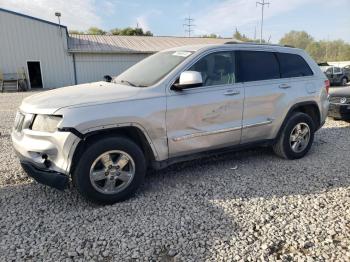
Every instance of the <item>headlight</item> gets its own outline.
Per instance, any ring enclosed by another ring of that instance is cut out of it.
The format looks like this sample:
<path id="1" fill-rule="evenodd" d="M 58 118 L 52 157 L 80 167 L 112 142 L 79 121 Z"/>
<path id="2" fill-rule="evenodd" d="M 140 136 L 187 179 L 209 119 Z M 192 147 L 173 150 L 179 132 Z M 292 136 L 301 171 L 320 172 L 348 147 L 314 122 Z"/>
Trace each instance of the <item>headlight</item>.
<path id="1" fill-rule="evenodd" d="M 62 116 L 46 115 L 36 115 L 32 124 L 32 128 L 30 128 L 34 131 L 51 132 L 55 132 L 59 123 L 62 119 Z"/>

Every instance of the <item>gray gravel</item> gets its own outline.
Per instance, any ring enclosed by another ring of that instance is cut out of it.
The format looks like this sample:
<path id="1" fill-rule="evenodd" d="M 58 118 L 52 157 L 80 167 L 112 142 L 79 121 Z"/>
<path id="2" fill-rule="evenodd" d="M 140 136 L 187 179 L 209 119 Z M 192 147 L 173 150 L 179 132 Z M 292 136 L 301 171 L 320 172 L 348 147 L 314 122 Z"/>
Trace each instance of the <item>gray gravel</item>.
<path id="1" fill-rule="evenodd" d="M 349 173 L 350 129 L 348 123 L 328 120 L 325 126 L 317 133 L 314 145 L 309 155 L 302 160 L 288 161 L 277 158 L 269 149 L 257 149 L 175 165 L 165 170 L 149 174 L 142 188 L 135 197 L 126 202 L 104 207 L 93 205 L 82 199 L 74 189 L 63 193 L 38 184 L 27 178 L 21 169 L 11 146 L 9 135 L 16 108 L 26 93 L 14 94 L 0 94 L 0 261 L 28 260 L 37 261 L 131 261 L 155 260 L 160 261 L 254 261 L 258 260 L 309 261 L 350 261 L 350 177 Z"/>

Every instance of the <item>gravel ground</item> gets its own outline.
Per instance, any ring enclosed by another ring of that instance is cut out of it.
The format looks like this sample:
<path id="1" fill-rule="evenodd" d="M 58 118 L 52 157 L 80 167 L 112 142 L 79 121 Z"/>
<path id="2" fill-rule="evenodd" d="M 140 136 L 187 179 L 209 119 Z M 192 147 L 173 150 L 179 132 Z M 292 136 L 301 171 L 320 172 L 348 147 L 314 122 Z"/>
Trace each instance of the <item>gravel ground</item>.
<path id="1" fill-rule="evenodd" d="M 257 149 L 175 165 L 167 169 L 149 174 L 142 188 L 134 198 L 122 203 L 103 207 L 91 204 L 82 199 L 74 189 L 63 193 L 36 183 L 25 176 L 12 149 L 9 135 L 16 108 L 27 93 L 12 94 L 0 94 L 0 261 L 22 260 L 35 261 L 148 261 L 228 261 L 277 261 L 350 261 L 350 177 L 349 173 L 350 129 L 348 123 L 328 120 L 325 126 L 317 133 L 312 151 L 302 160 L 288 161 L 277 158 L 269 149 Z"/>

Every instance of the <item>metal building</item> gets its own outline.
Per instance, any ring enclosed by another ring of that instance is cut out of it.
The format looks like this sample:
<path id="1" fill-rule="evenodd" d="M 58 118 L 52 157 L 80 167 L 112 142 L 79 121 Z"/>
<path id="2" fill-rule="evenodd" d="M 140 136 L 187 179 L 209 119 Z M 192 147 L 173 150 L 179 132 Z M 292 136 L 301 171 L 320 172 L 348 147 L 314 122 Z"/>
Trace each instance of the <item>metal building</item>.
<path id="1" fill-rule="evenodd" d="M 24 72 L 29 85 L 33 88 L 52 88 L 74 84 L 73 61 L 72 56 L 68 51 L 68 32 L 66 27 L 36 18 L 3 9 L 0 9 L 0 74 L 6 80 L 13 80 Z"/>
<path id="2" fill-rule="evenodd" d="M 0 8 L 0 87 L 2 80 L 13 80 L 24 76 L 30 88 L 53 88 L 103 80 L 104 75 L 116 76 L 128 68 L 151 54 L 165 49 L 183 45 L 204 44 L 217 44 L 229 41 L 228 39 L 173 37 L 122 36 L 106 35 L 69 35 L 67 27 L 47 21 Z"/>
<path id="3" fill-rule="evenodd" d="M 118 75 L 131 66 L 153 53 L 166 49 L 179 46 L 187 45 L 224 43 L 228 41 L 227 39 L 200 38 L 176 37 L 160 37 L 138 36 L 93 35 L 70 35 L 69 42 L 69 52 L 74 55 L 76 70 L 77 82 L 82 83 L 100 80 L 106 75 L 114 76 Z"/>

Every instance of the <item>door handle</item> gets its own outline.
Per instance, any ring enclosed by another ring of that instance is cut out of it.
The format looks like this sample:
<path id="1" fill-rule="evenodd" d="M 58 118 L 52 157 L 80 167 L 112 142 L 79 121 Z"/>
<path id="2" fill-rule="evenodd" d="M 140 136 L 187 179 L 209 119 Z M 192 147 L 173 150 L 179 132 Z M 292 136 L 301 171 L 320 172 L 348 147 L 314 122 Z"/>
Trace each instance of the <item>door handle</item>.
<path id="1" fill-rule="evenodd" d="M 281 84 L 280 83 L 279 88 L 284 89 L 286 89 L 292 87 L 288 84 Z"/>
<path id="2" fill-rule="evenodd" d="M 226 95 L 236 95 L 240 94 L 240 91 L 236 90 L 228 90 L 223 94 Z"/>

